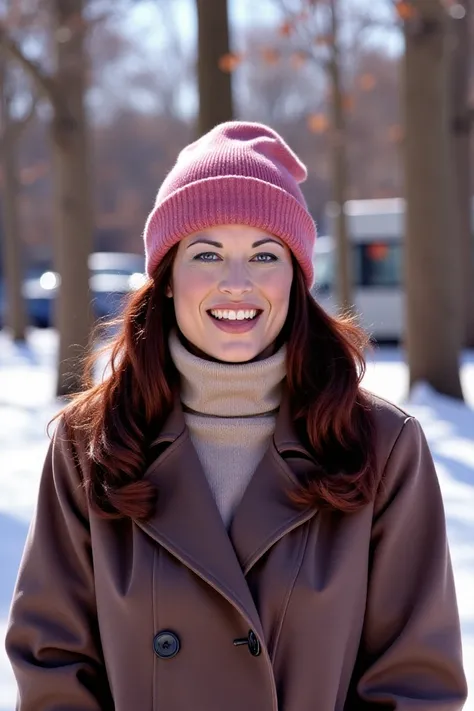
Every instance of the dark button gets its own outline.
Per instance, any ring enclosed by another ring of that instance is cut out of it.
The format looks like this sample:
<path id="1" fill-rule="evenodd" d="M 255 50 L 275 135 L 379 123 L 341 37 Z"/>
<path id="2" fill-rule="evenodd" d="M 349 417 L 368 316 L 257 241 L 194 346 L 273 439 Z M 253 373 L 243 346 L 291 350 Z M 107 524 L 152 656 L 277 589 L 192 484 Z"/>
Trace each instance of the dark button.
<path id="1" fill-rule="evenodd" d="M 260 643 L 258 639 L 253 630 L 249 630 L 248 637 L 244 638 L 235 639 L 233 643 L 235 647 L 238 646 L 247 645 L 251 654 L 254 656 L 259 656 L 261 652 L 261 648 Z"/>
<path id="2" fill-rule="evenodd" d="M 248 644 L 250 653 L 254 656 L 259 656 L 261 651 L 260 644 L 258 639 L 254 632 L 250 629 L 248 637 Z"/>
<path id="3" fill-rule="evenodd" d="M 153 642 L 154 650 L 158 657 L 165 659 L 169 659 L 175 656 L 179 652 L 180 646 L 180 641 L 176 634 L 170 631 L 162 631 L 155 636 Z"/>

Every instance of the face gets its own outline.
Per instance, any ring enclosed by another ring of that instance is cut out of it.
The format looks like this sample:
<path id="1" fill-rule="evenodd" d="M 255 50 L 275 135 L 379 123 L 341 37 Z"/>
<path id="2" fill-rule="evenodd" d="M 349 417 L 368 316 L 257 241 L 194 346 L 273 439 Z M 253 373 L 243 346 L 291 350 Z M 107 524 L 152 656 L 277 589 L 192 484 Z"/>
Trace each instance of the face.
<path id="1" fill-rule="evenodd" d="M 186 339 L 197 349 L 209 357 L 220 361 L 236 363 L 250 361 L 270 351 L 285 322 L 288 310 L 293 271 L 291 253 L 282 240 L 257 228 L 240 225 L 216 226 L 188 236 L 180 242 L 173 266 L 171 283 L 167 295 L 173 298 L 178 327 Z"/>

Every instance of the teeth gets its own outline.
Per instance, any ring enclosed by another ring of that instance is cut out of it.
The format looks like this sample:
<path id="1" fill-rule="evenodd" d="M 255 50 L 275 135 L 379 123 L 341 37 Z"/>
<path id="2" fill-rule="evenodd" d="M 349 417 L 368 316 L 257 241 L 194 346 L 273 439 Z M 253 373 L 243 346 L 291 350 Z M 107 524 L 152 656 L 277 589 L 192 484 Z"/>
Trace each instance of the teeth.
<path id="1" fill-rule="evenodd" d="M 240 320 L 251 319 L 255 318 L 257 314 L 257 310 L 237 310 L 239 311 L 231 310 L 211 310 L 211 314 L 216 318 L 220 319 L 233 320 Z"/>

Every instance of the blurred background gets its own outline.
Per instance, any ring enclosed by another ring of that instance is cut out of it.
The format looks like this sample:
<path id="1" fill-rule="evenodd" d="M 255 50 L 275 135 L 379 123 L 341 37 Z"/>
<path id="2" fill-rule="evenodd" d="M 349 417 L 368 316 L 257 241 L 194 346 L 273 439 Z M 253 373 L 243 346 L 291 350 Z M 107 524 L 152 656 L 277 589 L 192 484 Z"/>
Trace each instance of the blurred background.
<path id="1" fill-rule="evenodd" d="M 424 379 L 440 392 L 459 398 L 463 395 L 457 367 L 461 349 L 474 346 L 474 248 L 471 188 L 473 99 L 472 14 L 469 0 L 211 0 L 1 0 L 0 7 L 1 198 L 0 323 L 16 342 L 25 340 L 27 326 L 59 329 L 58 396 L 78 389 L 81 369 L 73 360 L 88 344 L 93 319 L 119 314 L 123 295 L 143 283 L 142 230 L 159 186 L 182 146 L 222 121 L 234 118 L 263 121 L 278 130 L 308 165 L 309 176 L 303 190 L 321 237 L 315 249 L 316 296 L 330 311 L 353 310 L 378 343 L 402 343 L 407 349 L 411 384 Z"/>
<path id="2" fill-rule="evenodd" d="M 266 122 L 280 132 L 308 167 L 308 179 L 302 187 L 319 232 L 314 254 L 316 299 L 332 313 L 353 313 L 374 340 L 363 385 L 405 406 L 421 420 L 434 455 L 445 502 L 459 596 L 469 677 L 474 681 L 474 211 L 472 183 L 473 148 L 471 134 L 474 117 L 473 0 L 0 0 L 0 541 L 0 628 L 4 622 L 47 443 L 46 422 L 60 408 L 62 397 L 81 388 L 81 356 L 90 344 L 94 322 L 119 315 L 125 298 L 144 281 L 143 228 L 158 189 L 182 147 L 218 123 L 234 118 Z M 8 664 L 0 655 L 0 711 L 13 709 L 14 686 Z"/>

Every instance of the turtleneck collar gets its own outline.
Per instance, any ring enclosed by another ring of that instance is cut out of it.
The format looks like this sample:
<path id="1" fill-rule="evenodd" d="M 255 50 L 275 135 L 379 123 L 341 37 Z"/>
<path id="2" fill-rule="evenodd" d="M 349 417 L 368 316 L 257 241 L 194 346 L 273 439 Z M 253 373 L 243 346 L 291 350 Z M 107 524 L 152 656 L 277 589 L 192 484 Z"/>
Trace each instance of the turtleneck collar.
<path id="1" fill-rule="evenodd" d="M 280 404 L 283 384 L 286 374 L 286 349 L 285 344 L 271 357 L 247 363 L 226 363 L 207 360 L 194 355 L 184 346 L 175 330 L 170 333 L 169 345 L 172 358 L 181 378 L 181 399 L 184 407 L 201 414 L 217 417 L 248 417 L 266 414 L 276 410 Z"/>

